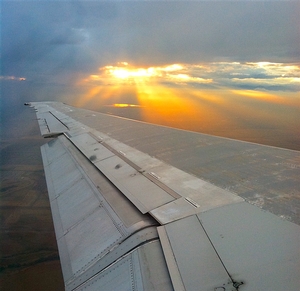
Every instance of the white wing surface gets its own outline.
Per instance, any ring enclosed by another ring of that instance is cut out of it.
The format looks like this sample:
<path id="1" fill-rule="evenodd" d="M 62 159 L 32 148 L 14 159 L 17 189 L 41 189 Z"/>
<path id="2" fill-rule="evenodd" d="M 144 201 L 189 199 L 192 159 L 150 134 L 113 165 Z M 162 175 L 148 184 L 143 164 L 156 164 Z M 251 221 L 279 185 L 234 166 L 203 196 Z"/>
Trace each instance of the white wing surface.
<path id="1" fill-rule="evenodd" d="M 195 291 L 262 290 L 267 291 L 300 290 L 300 229 L 299 224 L 300 152 L 260 145 L 164 127 L 107 115 L 73 107 L 57 102 L 34 103 L 28 104 L 35 108 L 42 135 L 55 138 L 41 148 L 52 212 L 66 290 L 177 290 Z"/>

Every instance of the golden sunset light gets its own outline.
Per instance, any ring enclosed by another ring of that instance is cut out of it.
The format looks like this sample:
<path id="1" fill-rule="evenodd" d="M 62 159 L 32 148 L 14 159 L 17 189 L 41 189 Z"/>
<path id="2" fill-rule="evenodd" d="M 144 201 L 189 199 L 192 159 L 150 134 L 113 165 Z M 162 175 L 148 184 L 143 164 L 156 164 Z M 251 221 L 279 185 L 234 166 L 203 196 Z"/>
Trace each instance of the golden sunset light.
<path id="1" fill-rule="evenodd" d="M 106 74 L 108 74 L 115 78 L 126 79 L 130 78 L 135 79 L 148 77 L 152 77 L 157 75 L 154 69 L 152 68 L 142 69 L 144 68 L 124 68 L 108 66 L 106 68 Z"/>
<path id="2" fill-rule="evenodd" d="M 252 62 L 241 63 L 237 62 L 216 62 L 204 64 L 170 64 L 162 66 L 136 67 L 125 62 L 121 62 L 114 66 L 110 65 L 99 68 L 99 73 L 90 75 L 81 81 L 84 83 L 99 82 L 102 84 L 108 84 L 113 81 L 114 83 L 147 82 L 181 81 L 191 83 L 197 83 L 202 84 L 215 83 L 220 86 L 224 81 L 230 81 L 234 87 L 236 82 L 262 85 L 290 85 L 292 84 L 299 85 L 300 79 L 300 69 L 298 65 L 288 65 L 281 63 L 259 62 L 256 63 Z"/>
<path id="3" fill-rule="evenodd" d="M 143 82 L 150 81 L 150 78 L 154 79 L 155 78 L 161 78 L 174 77 L 187 79 L 191 77 L 186 74 L 176 73 L 180 71 L 184 68 L 182 65 L 176 64 L 169 65 L 162 67 L 154 67 L 142 68 L 131 66 L 126 62 L 118 63 L 118 66 L 106 66 L 103 68 L 98 69 L 103 72 L 102 77 L 111 77 L 117 79 L 119 79 L 136 82 Z M 96 79 L 94 75 L 90 75 L 91 79 Z"/>
<path id="4" fill-rule="evenodd" d="M 300 98 L 297 93 L 299 87 L 300 71 L 298 66 L 279 63 L 260 62 L 254 63 L 225 62 L 201 64 L 168 64 L 164 66 L 156 66 L 140 67 L 131 65 L 126 62 L 122 62 L 115 65 L 109 65 L 99 68 L 98 73 L 94 73 L 83 79 L 77 85 L 83 92 L 82 96 L 77 101 L 77 106 L 84 106 L 88 105 L 106 112 L 105 108 L 110 109 L 109 113 L 113 114 L 114 110 L 120 110 L 116 113 L 127 116 L 125 111 L 138 114 L 129 116 L 145 121 L 169 126 L 222 135 L 225 128 L 230 128 L 232 137 L 243 139 L 245 136 L 250 138 L 256 134 L 252 126 L 259 123 L 272 125 L 277 123 L 278 117 L 283 118 L 284 112 L 291 111 L 286 120 L 296 119 L 296 113 L 300 108 Z M 244 123 L 250 124 L 246 131 Z M 285 121 L 280 126 L 285 129 Z M 266 109 L 272 107 L 272 111 Z"/>
<path id="5" fill-rule="evenodd" d="M 134 104 L 117 103 L 111 105 L 107 105 L 105 106 L 112 107 L 127 108 L 129 107 L 134 108 L 141 108 L 142 106 Z"/>
<path id="6" fill-rule="evenodd" d="M 85 80 L 86 82 L 93 81 L 97 81 L 108 82 L 113 81 L 118 83 L 121 81 L 122 83 L 131 82 L 138 83 L 142 82 L 165 81 L 187 82 L 206 83 L 211 83 L 214 81 L 210 78 L 207 79 L 193 76 L 187 73 L 190 67 L 186 65 L 174 64 L 154 67 L 142 68 L 131 66 L 126 62 L 121 62 L 123 63 L 118 63 L 118 66 L 106 66 L 98 70 L 101 72 L 99 75 L 91 75 Z"/>

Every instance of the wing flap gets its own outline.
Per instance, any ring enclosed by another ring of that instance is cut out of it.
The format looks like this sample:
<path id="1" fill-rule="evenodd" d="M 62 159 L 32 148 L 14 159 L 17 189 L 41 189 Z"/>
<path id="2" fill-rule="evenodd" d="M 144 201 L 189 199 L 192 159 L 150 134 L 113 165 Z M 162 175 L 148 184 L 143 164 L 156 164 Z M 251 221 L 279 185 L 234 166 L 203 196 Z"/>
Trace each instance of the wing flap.
<path id="1" fill-rule="evenodd" d="M 121 158 L 103 146 L 88 133 L 82 133 L 84 134 L 69 137 L 71 141 L 103 174 L 124 194 L 143 214 L 148 212 L 157 207 L 174 200 L 174 198 L 152 182 Z"/>
<path id="2" fill-rule="evenodd" d="M 60 134 L 69 130 L 67 126 L 60 121 L 50 110 L 49 112 L 45 112 L 39 113 L 37 115 L 40 127 L 41 133 L 43 137 L 52 137 Z"/>
<path id="3" fill-rule="evenodd" d="M 202 290 L 225 290 L 232 290 L 232 282 L 210 241 L 196 216 L 195 215 L 173 222 L 162 227 L 165 230 L 159 232 L 160 237 L 164 253 L 168 266 L 170 273 L 174 288 L 176 291 L 183 290 L 187 291 Z M 182 282 L 176 282 L 181 277 Z M 183 285 L 185 289 L 181 289 Z"/>
<path id="4" fill-rule="evenodd" d="M 74 276 L 97 258 L 104 255 L 112 246 L 120 241 L 124 235 L 121 232 L 116 226 L 120 221 L 114 222 L 108 213 L 94 188 L 83 175 L 72 158 L 66 151 L 64 155 L 65 159 L 59 157 L 48 165 L 46 160 L 48 155 L 47 148 L 55 149 L 56 144 L 61 144 L 58 139 L 50 144 L 44 145 L 43 156 L 44 164 L 46 171 L 47 185 L 53 185 L 47 188 L 53 189 L 55 192 L 48 195 L 52 197 L 51 204 L 52 211 L 57 214 L 54 220 L 59 249 L 67 249 L 70 258 L 66 265 L 72 268 L 65 273 L 71 274 Z M 102 226 L 98 223 L 102 220 L 107 222 Z M 78 185 L 84 183 L 84 192 L 82 192 L 82 187 Z M 57 184 L 57 177 L 62 177 Z M 66 282 L 72 277 L 65 277 Z M 66 163 L 70 166 L 65 168 Z"/>

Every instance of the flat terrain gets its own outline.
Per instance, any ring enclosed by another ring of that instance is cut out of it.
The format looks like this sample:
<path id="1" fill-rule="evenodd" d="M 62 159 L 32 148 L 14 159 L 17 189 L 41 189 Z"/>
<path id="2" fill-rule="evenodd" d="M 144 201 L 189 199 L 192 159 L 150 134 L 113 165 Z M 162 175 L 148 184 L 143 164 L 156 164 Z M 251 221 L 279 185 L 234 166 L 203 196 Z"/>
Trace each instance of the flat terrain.
<path id="1" fill-rule="evenodd" d="M 46 141 L 38 136 L 30 136 L 27 138 L 23 137 L 15 139 L 6 139 L 1 141 L 1 153 L 0 176 L 1 180 L 0 189 L 0 216 L 1 222 L 0 235 L 1 239 L 0 244 L 0 288 L 2 291 L 7 290 L 38 290 L 55 291 L 64 290 L 63 282 L 53 225 L 49 202 L 43 168 L 40 153 L 40 146 Z M 36 134 L 39 134 L 37 127 Z"/>

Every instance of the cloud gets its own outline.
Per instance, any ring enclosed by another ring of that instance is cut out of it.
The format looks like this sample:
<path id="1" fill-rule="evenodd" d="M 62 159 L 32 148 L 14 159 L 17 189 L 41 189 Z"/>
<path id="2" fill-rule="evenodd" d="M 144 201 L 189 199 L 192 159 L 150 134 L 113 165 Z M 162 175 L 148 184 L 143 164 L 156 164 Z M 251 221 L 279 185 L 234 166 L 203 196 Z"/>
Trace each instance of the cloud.
<path id="1" fill-rule="evenodd" d="M 150 83 L 152 82 L 177 86 L 191 86 L 201 88 L 228 88 L 259 89 L 275 91 L 289 91 L 293 92 L 300 91 L 300 67 L 296 65 L 289 65 L 281 63 L 257 62 L 246 63 L 232 62 L 217 62 L 201 64 L 170 64 L 163 66 L 141 67 L 136 67 L 131 65 L 127 63 L 120 63 L 115 66 L 111 65 L 100 67 L 98 71 L 84 78 L 81 83 L 96 85 L 124 84 Z"/>
<path id="2" fill-rule="evenodd" d="M 80 28 L 72 28 L 70 29 L 66 29 L 62 32 L 58 32 L 49 42 L 50 44 L 57 45 L 74 45 L 81 44 L 88 40 L 89 36 L 87 30 Z"/>
<path id="3" fill-rule="evenodd" d="M 0 76 L 0 80 L 9 81 L 24 81 L 27 79 L 24 77 L 8 76 Z"/>

